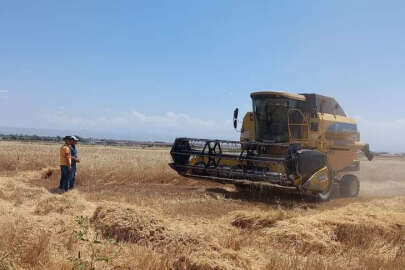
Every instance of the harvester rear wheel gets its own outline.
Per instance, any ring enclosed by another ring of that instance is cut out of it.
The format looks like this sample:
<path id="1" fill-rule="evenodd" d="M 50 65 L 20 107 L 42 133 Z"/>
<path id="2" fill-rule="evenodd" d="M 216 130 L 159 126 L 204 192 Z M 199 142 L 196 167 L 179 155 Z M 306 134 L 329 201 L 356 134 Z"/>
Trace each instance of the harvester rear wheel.
<path id="1" fill-rule="evenodd" d="M 355 175 L 344 175 L 340 182 L 340 196 L 343 197 L 354 197 L 358 196 L 360 188 L 360 183 L 358 179 Z"/>

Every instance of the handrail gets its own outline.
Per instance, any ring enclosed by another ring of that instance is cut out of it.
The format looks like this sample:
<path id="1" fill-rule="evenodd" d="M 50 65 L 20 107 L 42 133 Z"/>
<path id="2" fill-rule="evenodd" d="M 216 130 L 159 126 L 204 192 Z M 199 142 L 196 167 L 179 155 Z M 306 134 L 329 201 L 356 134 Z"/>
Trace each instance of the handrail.
<path id="1" fill-rule="evenodd" d="M 306 118 L 302 111 L 298 109 L 289 109 L 287 113 L 288 128 L 289 138 L 291 143 L 298 142 L 300 142 L 308 140 L 309 134 L 309 126 Z M 298 138 L 294 137 L 294 134 L 292 134 L 291 129 L 291 127 L 295 127 L 293 126 L 303 127 L 302 132 L 303 138 Z M 301 123 L 292 123 L 290 117 L 290 116 L 292 112 L 298 112 L 302 118 L 303 122 Z M 303 129 L 305 128 L 306 130 Z"/>

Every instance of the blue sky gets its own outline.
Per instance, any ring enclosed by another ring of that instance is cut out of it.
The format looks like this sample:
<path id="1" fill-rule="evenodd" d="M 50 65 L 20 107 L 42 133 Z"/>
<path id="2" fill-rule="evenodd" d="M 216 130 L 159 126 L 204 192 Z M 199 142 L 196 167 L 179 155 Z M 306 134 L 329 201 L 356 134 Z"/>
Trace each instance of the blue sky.
<path id="1" fill-rule="evenodd" d="M 60 1 L 0 1 L 0 126 L 51 129 L 76 132 L 80 135 L 153 140 L 171 140 L 177 136 L 189 136 L 237 139 L 239 135 L 230 127 L 233 108 L 239 106 L 243 114 L 250 109 L 250 92 L 262 89 L 275 89 L 293 92 L 315 92 L 336 97 L 348 114 L 358 119 L 363 140 L 369 141 L 374 149 L 405 152 L 404 136 L 405 132 L 405 1 L 254 1 Z"/>

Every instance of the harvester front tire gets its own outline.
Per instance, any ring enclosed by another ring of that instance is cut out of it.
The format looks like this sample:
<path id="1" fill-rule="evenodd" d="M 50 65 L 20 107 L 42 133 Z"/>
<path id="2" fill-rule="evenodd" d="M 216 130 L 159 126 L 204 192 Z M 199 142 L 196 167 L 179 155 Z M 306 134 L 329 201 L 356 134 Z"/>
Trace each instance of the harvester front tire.
<path id="1" fill-rule="evenodd" d="M 348 198 L 349 197 L 354 197 L 358 196 L 360 189 L 360 183 L 358 179 L 355 175 L 344 175 L 340 182 L 340 196 Z"/>
<path id="2" fill-rule="evenodd" d="M 324 192 L 320 193 L 317 194 L 317 199 L 320 201 L 325 202 L 330 200 L 332 196 L 333 192 L 334 180 L 334 176 L 333 172 L 331 172 L 331 176 L 330 178 L 328 190 Z"/>
<path id="3" fill-rule="evenodd" d="M 329 191 L 321 193 L 318 193 L 317 195 L 317 199 L 320 201 L 325 202 L 330 200 L 332 193 L 332 192 L 330 189 Z"/>

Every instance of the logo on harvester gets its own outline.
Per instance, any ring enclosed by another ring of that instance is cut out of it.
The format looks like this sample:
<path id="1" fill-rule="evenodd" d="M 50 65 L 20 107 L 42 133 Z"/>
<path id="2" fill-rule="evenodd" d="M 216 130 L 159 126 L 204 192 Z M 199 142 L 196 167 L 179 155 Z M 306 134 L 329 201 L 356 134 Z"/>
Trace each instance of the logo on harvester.
<path id="1" fill-rule="evenodd" d="M 322 174 L 324 175 L 321 175 L 318 179 L 319 182 L 323 182 L 324 181 L 328 179 L 326 178 L 328 178 L 326 174 Z"/>

